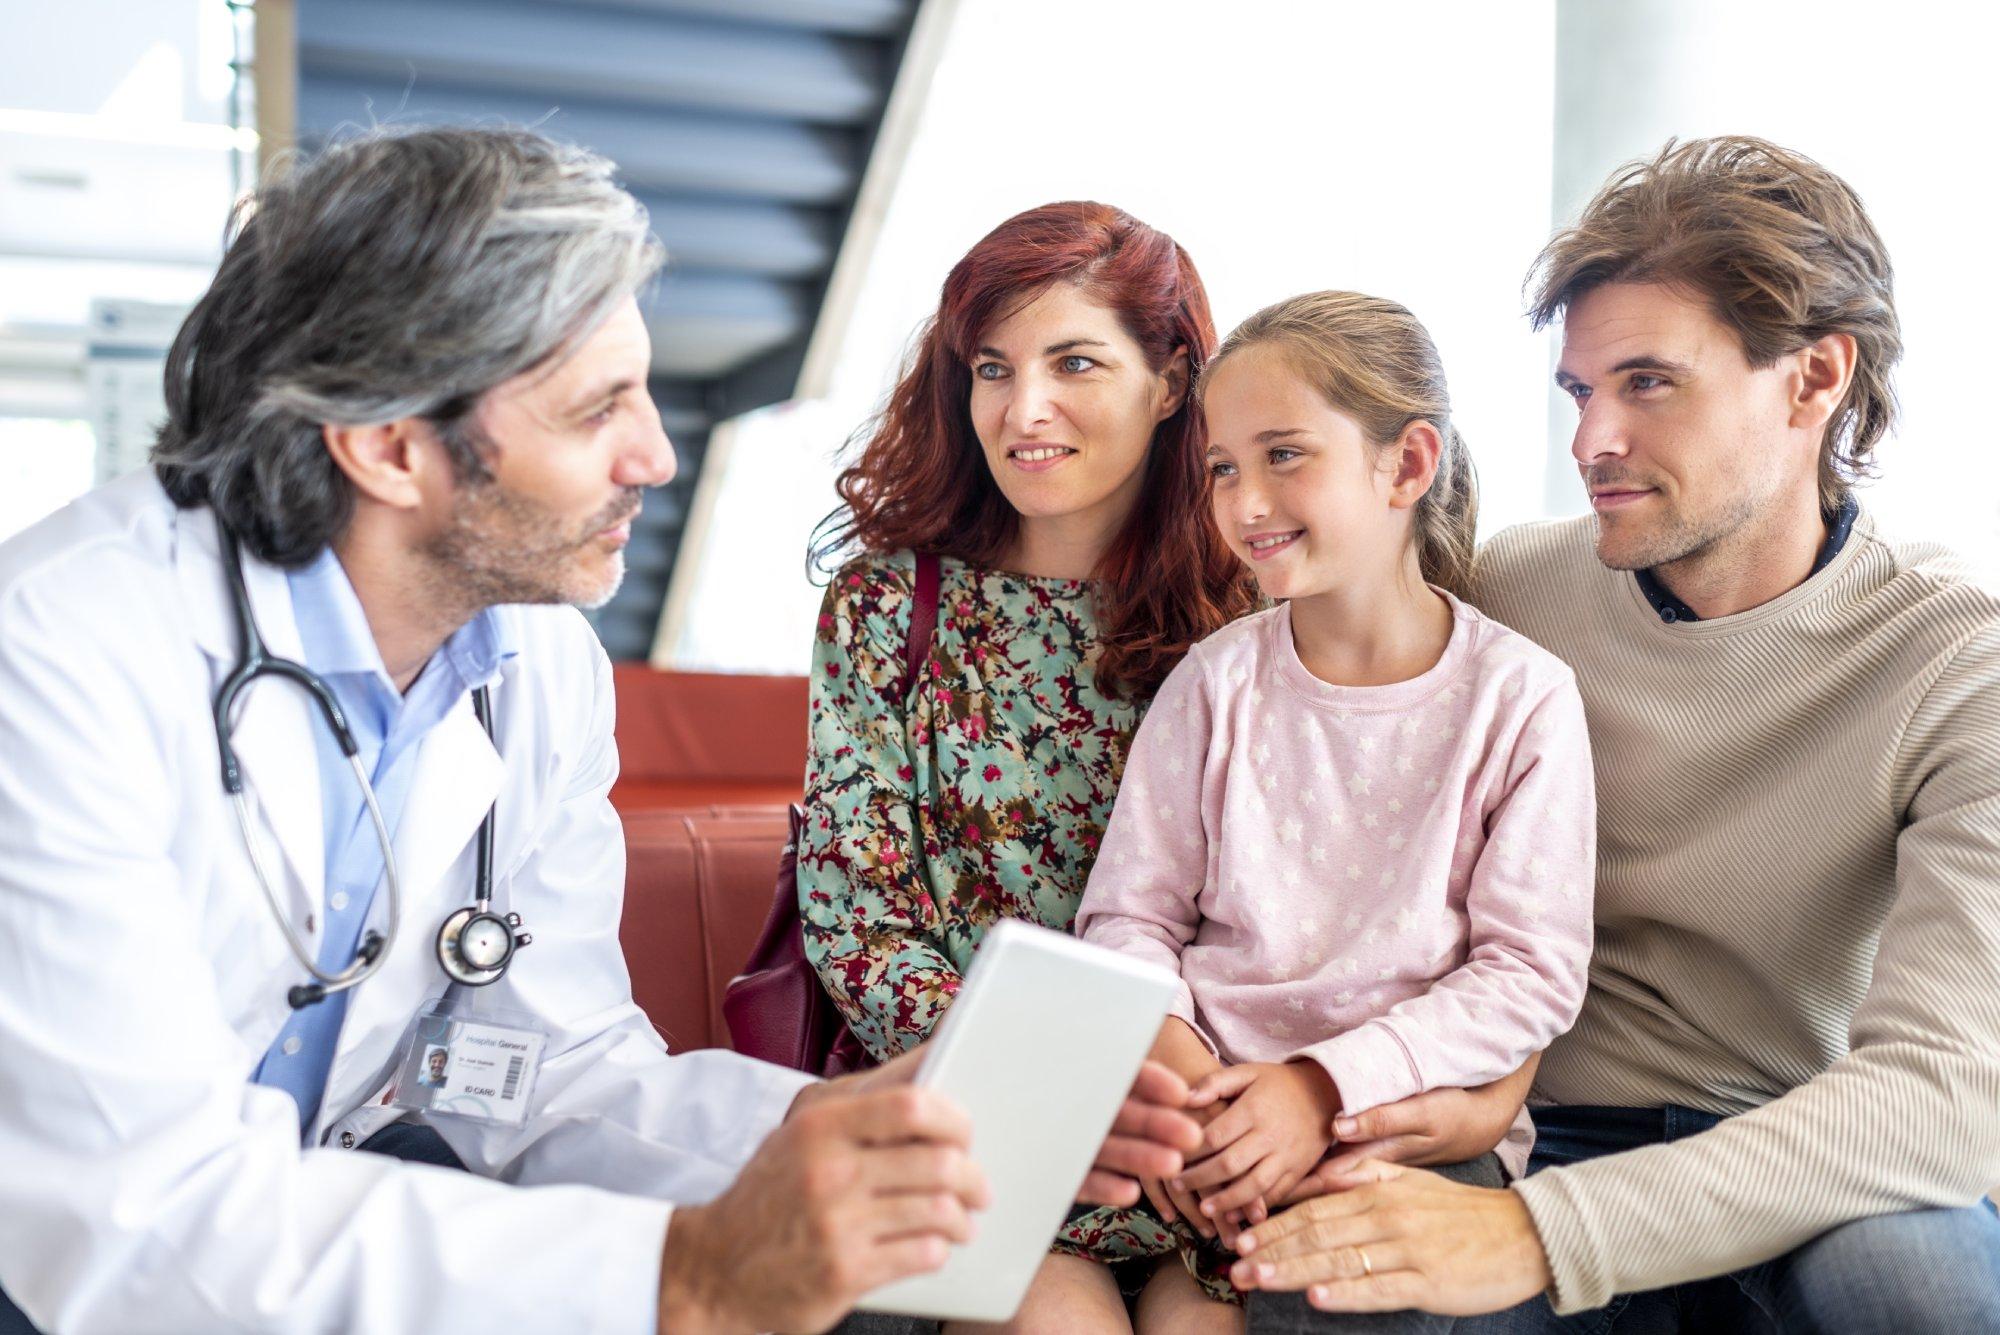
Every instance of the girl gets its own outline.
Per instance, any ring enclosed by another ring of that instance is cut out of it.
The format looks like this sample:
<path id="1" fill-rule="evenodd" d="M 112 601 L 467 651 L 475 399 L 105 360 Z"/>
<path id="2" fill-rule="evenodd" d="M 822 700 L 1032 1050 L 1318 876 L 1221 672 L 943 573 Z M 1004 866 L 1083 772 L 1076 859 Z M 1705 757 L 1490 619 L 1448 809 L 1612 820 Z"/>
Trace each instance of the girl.
<path id="1" fill-rule="evenodd" d="M 1215 526 L 1277 606 L 1224 628 L 1195 647 L 1163 684 L 1137 741 L 1076 929 L 1087 939 L 1173 968 L 1184 985 L 1154 1054 L 1200 1082 L 1195 1099 L 1211 1115 L 1199 1164 L 1147 1193 L 1164 1216 L 1222 1219 L 1286 1199 L 1330 1150 L 1338 1119 L 1436 1087 L 1482 1085 L 1517 1069 L 1572 1023 L 1582 998 L 1590 943 L 1594 797 L 1582 708 L 1570 673 L 1556 658 L 1459 601 L 1472 562 L 1476 504 L 1472 464 L 1454 427 L 1439 357 L 1426 331 L 1404 307 L 1354 293 L 1303 295 L 1253 315 L 1223 345 L 1202 378 Z M 1530 1127 L 1523 1113 L 1502 1146 L 1446 1173 L 1495 1186 L 1524 1167 Z"/>
<path id="2" fill-rule="evenodd" d="M 1008 916 L 1066 930 L 1094 859 L 1132 734 L 1154 690 L 1190 644 L 1254 607 L 1255 585 L 1205 518 L 1205 438 L 1187 392 L 1215 343 L 1206 296 L 1189 256 L 1167 236 L 1104 204 L 1066 202 L 1007 220 L 951 270 L 940 303 L 880 421 L 839 486 L 845 503 L 822 550 L 861 548 L 830 583 L 815 645 L 806 803 L 811 814 L 797 868 L 808 955 L 861 1043 L 879 1060 L 923 1041 L 951 1001 L 987 927 Z M 1015 1323 L 1024 1330 L 1077 1331 L 1130 1329 L 1106 1261 L 1174 1253 L 1177 1238 L 1144 1210 L 1090 1210 L 1073 1217 Z M 919 552 L 937 561 L 936 625 L 914 690 L 902 694 Z"/>

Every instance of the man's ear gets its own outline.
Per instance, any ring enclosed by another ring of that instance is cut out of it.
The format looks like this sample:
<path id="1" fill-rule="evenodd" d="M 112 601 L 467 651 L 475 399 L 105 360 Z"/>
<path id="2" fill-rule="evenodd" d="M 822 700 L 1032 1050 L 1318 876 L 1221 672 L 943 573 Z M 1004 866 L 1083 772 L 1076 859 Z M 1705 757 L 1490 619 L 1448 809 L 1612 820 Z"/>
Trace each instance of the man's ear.
<path id="1" fill-rule="evenodd" d="M 1852 383 L 1856 367 L 1857 343 L 1852 334 L 1834 333 L 1825 336 L 1795 353 L 1796 368 L 1788 388 L 1789 422 L 1793 427 L 1816 432 L 1832 420 Z"/>
<path id="2" fill-rule="evenodd" d="M 437 468 L 444 463 L 442 446 L 430 424 L 418 418 L 405 418 L 378 425 L 359 426 L 322 424 L 323 441 L 335 464 L 363 496 L 397 510 L 420 508 Z"/>
<path id="3" fill-rule="evenodd" d="M 1389 449 L 1391 472 L 1389 501 L 1392 508 L 1410 508 L 1415 506 L 1429 490 L 1439 465 L 1443 443 L 1437 428 L 1429 421 L 1421 419 L 1410 424 Z"/>
<path id="4" fill-rule="evenodd" d="M 1183 346 L 1175 349 L 1160 373 L 1164 384 L 1165 392 L 1156 415 L 1156 422 L 1161 422 L 1172 416 L 1186 400 L 1189 388 L 1189 356 L 1187 348 Z"/>

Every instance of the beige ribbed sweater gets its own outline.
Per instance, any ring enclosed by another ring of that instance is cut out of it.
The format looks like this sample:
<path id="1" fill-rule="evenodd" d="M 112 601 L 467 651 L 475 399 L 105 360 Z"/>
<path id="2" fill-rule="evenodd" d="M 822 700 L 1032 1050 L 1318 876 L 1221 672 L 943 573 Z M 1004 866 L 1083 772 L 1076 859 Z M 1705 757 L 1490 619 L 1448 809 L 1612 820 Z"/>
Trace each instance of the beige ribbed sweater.
<path id="1" fill-rule="evenodd" d="M 1535 1098 L 1560 1104 L 1683 1105 L 1736 1116 L 1704 1135 L 1538 1174 L 1518 1185 L 1553 1264 L 1555 1306 L 1564 1313 L 1601 1306 L 1614 1295 L 1732 1271 L 1779 1255 L 1843 1222 L 1893 1210 L 1971 1204 L 2000 1180 L 2000 599 L 1944 548 L 1883 538 L 1865 513 L 1833 562 L 1794 591 L 1743 614 L 1690 624 L 1664 625 L 1628 574 L 1598 564 L 1590 517 L 1509 529 L 1485 548 L 1475 602 L 1571 664 L 1585 703 L 1598 779 L 1599 839 L 1595 953 L 1580 1021 L 1545 1054 Z"/>

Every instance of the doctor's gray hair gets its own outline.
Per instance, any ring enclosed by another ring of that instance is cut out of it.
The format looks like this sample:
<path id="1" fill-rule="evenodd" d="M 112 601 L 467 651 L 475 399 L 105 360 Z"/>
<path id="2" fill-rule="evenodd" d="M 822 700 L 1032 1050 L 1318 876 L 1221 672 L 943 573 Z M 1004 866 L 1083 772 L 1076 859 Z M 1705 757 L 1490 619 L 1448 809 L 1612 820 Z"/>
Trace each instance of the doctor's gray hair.
<path id="1" fill-rule="evenodd" d="M 614 182 L 611 162 L 526 130 L 485 127 L 376 131 L 337 143 L 238 205 L 219 271 L 174 340 L 166 368 L 167 417 L 152 452 L 153 467 L 178 506 L 209 505 L 257 558 L 290 568 L 306 564 L 343 531 L 354 508 L 353 488 L 324 445 L 322 424 L 368 426 L 416 416 L 433 422 L 461 480 L 490 477 L 473 414 L 485 392 L 572 349 L 657 272 L 664 256 L 641 204 Z"/>

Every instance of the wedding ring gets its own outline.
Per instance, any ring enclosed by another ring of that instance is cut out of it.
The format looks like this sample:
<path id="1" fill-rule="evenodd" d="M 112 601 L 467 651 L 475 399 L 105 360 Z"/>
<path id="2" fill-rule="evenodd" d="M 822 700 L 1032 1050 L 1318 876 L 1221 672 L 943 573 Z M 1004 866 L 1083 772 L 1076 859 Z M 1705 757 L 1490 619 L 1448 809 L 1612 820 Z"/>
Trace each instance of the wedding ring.
<path id="1" fill-rule="evenodd" d="M 1357 1246 L 1355 1249 L 1361 1264 L 1363 1279 L 1372 1277 L 1372 1265 L 1365 1248 Z"/>

